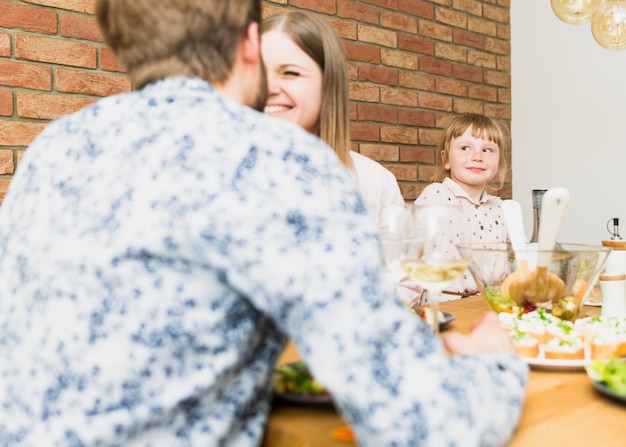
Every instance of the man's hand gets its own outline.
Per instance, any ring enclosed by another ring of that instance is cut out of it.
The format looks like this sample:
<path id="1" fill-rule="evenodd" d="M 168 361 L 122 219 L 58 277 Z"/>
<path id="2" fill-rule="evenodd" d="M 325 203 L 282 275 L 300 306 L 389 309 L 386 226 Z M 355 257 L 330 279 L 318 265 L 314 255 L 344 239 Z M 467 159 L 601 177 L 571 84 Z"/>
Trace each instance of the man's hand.
<path id="1" fill-rule="evenodd" d="M 452 333 L 442 335 L 445 346 L 451 354 L 468 355 L 476 354 L 484 352 L 501 351 L 515 351 L 511 337 L 499 324 L 497 315 L 494 311 L 489 311 L 480 319 L 473 324 L 470 334 Z"/>

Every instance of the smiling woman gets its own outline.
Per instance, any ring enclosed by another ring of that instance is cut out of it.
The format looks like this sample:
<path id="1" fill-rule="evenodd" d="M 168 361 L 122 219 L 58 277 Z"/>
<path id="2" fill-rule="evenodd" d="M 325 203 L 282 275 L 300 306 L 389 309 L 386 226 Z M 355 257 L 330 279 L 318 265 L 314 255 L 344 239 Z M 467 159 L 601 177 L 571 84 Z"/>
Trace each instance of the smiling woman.
<path id="1" fill-rule="evenodd" d="M 389 231 L 383 210 L 390 205 L 403 205 L 404 201 L 394 175 L 377 162 L 351 150 L 349 109 L 348 102 L 348 80 L 343 43 L 331 26 L 322 19 L 310 13 L 293 11 L 270 16 L 262 24 L 262 54 L 266 65 L 268 84 L 268 99 L 265 112 L 292 122 L 324 140 L 335 152 L 341 162 L 346 166 L 353 177 L 371 215 L 376 218 L 381 236 Z"/>

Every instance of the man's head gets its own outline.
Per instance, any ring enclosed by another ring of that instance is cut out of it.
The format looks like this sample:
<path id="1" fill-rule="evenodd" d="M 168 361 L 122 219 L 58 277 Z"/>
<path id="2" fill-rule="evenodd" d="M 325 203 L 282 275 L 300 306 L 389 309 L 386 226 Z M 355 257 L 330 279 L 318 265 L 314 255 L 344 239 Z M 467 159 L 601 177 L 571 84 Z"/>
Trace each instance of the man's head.
<path id="1" fill-rule="evenodd" d="M 242 41 L 249 37 L 251 32 L 258 31 L 254 25 L 261 22 L 261 9 L 260 0 L 96 0 L 96 17 L 106 42 L 116 54 L 120 62 L 126 69 L 135 88 L 140 88 L 151 81 L 172 76 L 197 76 L 213 84 L 223 84 L 228 80 L 236 64 Z"/>

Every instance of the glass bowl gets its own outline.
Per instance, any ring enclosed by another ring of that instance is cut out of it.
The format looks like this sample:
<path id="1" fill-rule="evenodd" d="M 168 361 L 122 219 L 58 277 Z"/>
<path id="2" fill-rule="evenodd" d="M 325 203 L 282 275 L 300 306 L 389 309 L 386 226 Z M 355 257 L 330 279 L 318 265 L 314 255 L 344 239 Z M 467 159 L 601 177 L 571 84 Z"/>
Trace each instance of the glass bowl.
<path id="1" fill-rule="evenodd" d="M 469 262 L 469 268 L 481 293 L 494 311 L 519 314 L 539 309 L 543 309 L 562 319 L 572 321 L 578 317 L 581 305 L 596 283 L 610 251 L 608 247 L 570 243 L 558 243 L 555 250 L 539 252 L 535 244 L 527 244 L 526 250 L 519 252 L 514 251 L 509 243 L 472 243 L 456 245 L 460 252 Z M 537 268 L 537 263 L 541 256 L 547 264 L 544 268 Z"/>

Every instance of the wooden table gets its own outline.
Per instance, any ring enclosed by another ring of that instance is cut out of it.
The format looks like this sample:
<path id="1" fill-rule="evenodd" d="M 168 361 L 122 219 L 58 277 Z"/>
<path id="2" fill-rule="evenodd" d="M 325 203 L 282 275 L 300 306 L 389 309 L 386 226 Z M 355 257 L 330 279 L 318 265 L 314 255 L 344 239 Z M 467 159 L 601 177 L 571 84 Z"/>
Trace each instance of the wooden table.
<path id="1" fill-rule="evenodd" d="M 597 393 L 592 386 L 584 371 L 563 371 L 532 369 L 520 421 L 510 447 L 547 446 L 555 445 L 616 447 L 626 446 L 626 405 L 615 402 Z M 330 436 L 331 429 L 346 424 L 333 408 L 315 408 L 275 402 L 267 426 L 262 447 L 344 447 L 355 444 L 335 441 Z M 487 305 L 482 296 L 441 303 L 441 310 L 452 313 L 456 318 L 445 330 L 467 332 L 471 324 L 485 312 Z M 300 358 L 291 344 L 279 359 L 281 363 L 294 361 Z M 598 312 L 598 308 L 587 308 L 582 310 L 589 316 Z"/>

